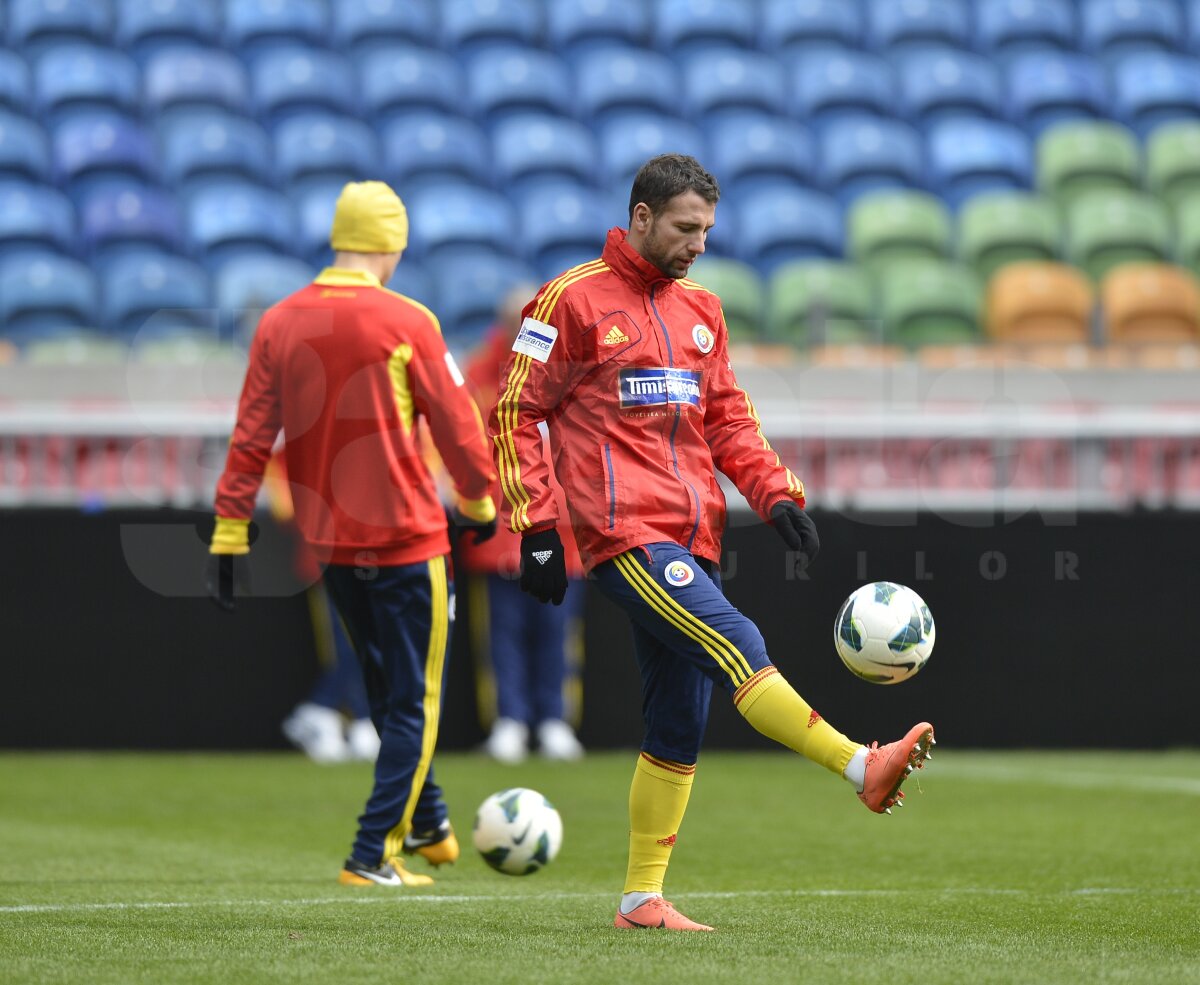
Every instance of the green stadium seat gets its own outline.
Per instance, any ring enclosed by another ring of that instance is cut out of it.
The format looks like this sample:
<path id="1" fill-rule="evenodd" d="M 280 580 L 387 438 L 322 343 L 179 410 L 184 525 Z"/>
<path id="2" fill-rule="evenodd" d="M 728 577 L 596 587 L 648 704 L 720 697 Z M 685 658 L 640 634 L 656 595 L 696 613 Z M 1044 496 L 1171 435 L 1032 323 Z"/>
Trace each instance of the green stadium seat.
<path id="1" fill-rule="evenodd" d="M 1178 207 L 1185 198 L 1200 195 L 1200 122 L 1178 121 L 1159 126 L 1150 135 L 1146 144 L 1146 181 L 1148 189 L 1166 202 L 1173 209 Z"/>
<path id="2" fill-rule="evenodd" d="M 910 259 L 949 258 L 952 235 L 952 218 L 940 200 L 926 193 L 903 190 L 889 190 L 866 194 L 859 198 L 849 210 L 848 223 L 848 255 L 874 272 L 895 262 Z"/>
<path id="3" fill-rule="evenodd" d="M 757 341 L 762 339 L 764 319 L 764 288 L 761 278 L 752 266 L 735 260 L 705 256 L 695 263 L 688 277 L 720 296 L 730 341 Z"/>
<path id="4" fill-rule="evenodd" d="M 1200 193 L 1181 201 L 1174 212 L 1177 232 L 1176 253 L 1179 262 L 1200 276 Z"/>
<path id="5" fill-rule="evenodd" d="M 888 341 L 904 346 L 947 345 L 979 342 L 981 338 L 979 323 L 982 297 L 979 280 L 969 268 L 952 262 L 926 259 L 892 264 L 881 272 L 879 278 L 879 307 Z"/>
<path id="6" fill-rule="evenodd" d="M 1100 189 L 1133 189 L 1138 185 L 1140 168 L 1140 152 L 1134 135 L 1124 127 L 1111 122 L 1073 121 L 1055 126 L 1043 133 L 1037 144 L 1037 184 L 1040 190 L 1056 199 L 1060 206 L 1068 209 L 1078 196 Z"/>
<path id="7" fill-rule="evenodd" d="M 960 259 L 967 264 L 985 281 L 1002 267 L 1014 262 L 1030 260 L 1051 260 L 1058 256 L 1061 246 L 1061 230 L 1056 210 L 1050 201 L 1024 192 L 997 191 L 976 196 L 964 203 L 959 214 L 958 249 Z"/>
<path id="8" fill-rule="evenodd" d="M 1166 207 L 1156 199 L 1139 192 L 1109 190 L 1092 192 L 1075 200 L 1067 214 L 1067 256 L 1070 261 L 1083 269 L 1095 281 L 1101 280 L 1108 271 L 1122 263 L 1135 262 L 1162 262 L 1168 260 L 1171 252 L 1171 227 Z"/>
<path id="9" fill-rule="evenodd" d="M 822 260 L 798 260 L 782 265 L 772 274 L 768 286 L 768 332 L 772 338 L 799 346 L 879 342 L 877 320 L 874 316 L 873 293 L 870 279 L 864 270 L 848 263 Z"/>

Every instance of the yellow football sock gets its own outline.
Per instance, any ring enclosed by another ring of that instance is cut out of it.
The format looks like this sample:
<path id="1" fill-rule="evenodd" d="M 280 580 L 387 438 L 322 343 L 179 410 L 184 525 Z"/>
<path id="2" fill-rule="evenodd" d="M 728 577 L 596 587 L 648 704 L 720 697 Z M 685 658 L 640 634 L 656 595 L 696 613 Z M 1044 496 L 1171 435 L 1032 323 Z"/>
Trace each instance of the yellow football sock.
<path id="1" fill-rule="evenodd" d="M 686 809 L 691 790 L 695 767 L 655 758 L 642 753 L 638 760 L 629 795 L 630 830 L 628 866 L 624 892 L 662 892 L 664 877 L 678 830 Z"/>
<path id="2" fill-rule="evenodd" d="M 736 708 L 753 727 L 761 733 L 840 775 L 860 746 L 839 732 L 822 719 L 791 686 L 773 665 L 758 672 L 737 690 L 734 696 Z"/>

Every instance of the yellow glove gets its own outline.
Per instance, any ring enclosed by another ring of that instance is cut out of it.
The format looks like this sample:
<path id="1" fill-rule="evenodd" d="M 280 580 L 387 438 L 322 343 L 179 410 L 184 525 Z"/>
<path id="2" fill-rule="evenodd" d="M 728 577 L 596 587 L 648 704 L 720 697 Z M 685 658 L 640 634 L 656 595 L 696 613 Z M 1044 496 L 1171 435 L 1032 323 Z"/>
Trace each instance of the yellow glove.
<path id="1" fill-rule="evenodd" d="M 206 583 L 207 592 L 214 602 L 224 611 L 233 611 L 235 594 L 249 594 L 249 579 L 244 558 L 249 552 L 248 519 L 232 519 L 218 516 L 210 544 Z"/>

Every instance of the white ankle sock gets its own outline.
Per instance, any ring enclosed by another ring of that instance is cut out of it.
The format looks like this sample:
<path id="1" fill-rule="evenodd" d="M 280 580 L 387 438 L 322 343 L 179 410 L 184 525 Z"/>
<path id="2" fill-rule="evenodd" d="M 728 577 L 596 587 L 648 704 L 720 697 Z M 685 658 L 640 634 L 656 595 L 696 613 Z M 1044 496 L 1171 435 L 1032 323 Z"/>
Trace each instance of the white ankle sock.
<path id="1" fill-rule="evenodd" d="M 853 755 L 843 771 L 842 775 L 855 786 L 857 792 L 862 792 L 865 784 L 865 774 L 867 754 L 868 750 L 865 746 L 860 746 L 858 751 Z"/>
<path id="2" fill-rule="evenodd" d="M 655 898 L 661 898 L 662 893 L 652 892 L 631 892 L 623 894 L 619 909 L 621 913 L 627 915 L 650 899 Z"/>

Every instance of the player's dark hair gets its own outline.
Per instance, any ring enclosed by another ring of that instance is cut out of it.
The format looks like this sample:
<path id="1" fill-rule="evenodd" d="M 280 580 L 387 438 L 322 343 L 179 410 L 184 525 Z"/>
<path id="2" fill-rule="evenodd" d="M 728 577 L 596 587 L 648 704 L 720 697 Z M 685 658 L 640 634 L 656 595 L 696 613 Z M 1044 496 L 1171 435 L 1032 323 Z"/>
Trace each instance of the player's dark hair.
<path id="1" fill-rule="evenodd" d="M 634 178 L 629 203 L 629 217 L 631 222 L 634 208 L 640 201 L 646 203 L 655 217 L 662 213 L 669 201 L 678 195 L 693 190 L 710 204 L 716 205 L 720 196 L 720 189 L 716 178 L 704 169 L 695 158 L 687 155 L 671 153 L 657 156 L 644 163 Z"/>

